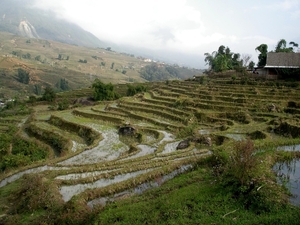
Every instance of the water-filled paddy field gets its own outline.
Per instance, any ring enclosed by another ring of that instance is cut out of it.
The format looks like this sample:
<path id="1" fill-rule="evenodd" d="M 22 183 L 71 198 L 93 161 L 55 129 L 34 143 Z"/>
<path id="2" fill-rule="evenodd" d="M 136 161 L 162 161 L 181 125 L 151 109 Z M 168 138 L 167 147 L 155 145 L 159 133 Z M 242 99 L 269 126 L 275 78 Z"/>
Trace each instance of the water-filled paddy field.
<path id="1" fill-rule="evenodd" d="M 67 202 L 75 197 L 84 199 L 88 205 L 92 206 L 115 200 L 121 195 L 131 195 L 142 191 L 138 190 L 159 186 L 156 181 L 159 177 L 161 183 L 187 170 L 200 160 L 211 156 L 216 148 L 228 147 L 232 142 L 250 139 L 257 145 L 260 150 L 273 148 L 277 151 L 276 147 L 292 144 L 299 144 L 300 132 L 300 90 L 288 87 L 236 85 L 212 83 L 203 85 L 195 82 L 181 82 L 159 83 L 153 85 L 147 94 L 124 98 L 111 102 L 100 103 L 93 106 L 84 106 L 62 111 L 37 111 L 35 120 L 32 120 L 25 131 L 29 138 L 36 135 L 39 139 L 52 148 L 55 153 L 54 158 L 42 163 L 1 176 L 0 188 L 21 178 L 24 174 L 35 173 L 41 173 L 48 179 L 55 181 L 62 199 Z M 299 172 L 287 175 L 293 183 L 290 184 L 292 194 L 299 195 L 299 188 L 294 192 L 295 186 L 299 185 Z M 273 169 L 283 176 L 284 171 L 288 170 L 284 164 L 276 164 Z M 293 161 L 294 171 L 299 171 L 299 162 Z M 292 200 L 294 204 L 300 203 L 297 197 Z M 120 132 L 121 128 L 127 129 L 125 133 Z M 300 151 L 297 146 L 293 151 Z"/>

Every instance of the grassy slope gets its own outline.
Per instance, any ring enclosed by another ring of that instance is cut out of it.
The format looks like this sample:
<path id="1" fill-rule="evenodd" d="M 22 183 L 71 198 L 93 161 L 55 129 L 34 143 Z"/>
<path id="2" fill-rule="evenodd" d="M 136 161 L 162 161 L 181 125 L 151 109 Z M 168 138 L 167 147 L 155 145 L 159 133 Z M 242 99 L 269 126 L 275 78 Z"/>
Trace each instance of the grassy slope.
<path id="1" fill-rule="evenodd" d="M 292 207 L 288 207 L 275 212 L 265 213 L 260 214 L 243 208 L 243 205 L 230 196 L 223 188 L 218 185 L 210 174 L 210 169 L 201 166 L 195 170 L 186 174 L 180 175 L 159 188 L 151 190 L 142 195 L 116 202 L 109 205 L 101 212 L 96 217 L 93 224 L 187 224 L 247 224 L 251 225 L 258 224 L 299 224 L 300 216 L 299 208 Z"/>
<path id="2" fill-rule="evenodd" d="M 110 83 L 146 82 L 140 76 L 139 71 L 143 66 L 148 65 L 143 60 L 124 54 L 112 51 L 107 51 L 101 48 L 90 48 L 79 46 L 71 45 L 53 41 L 30 39 L 4 32 L 0 32 L 0 81 L 1 85 L 0 94 L 4 94 L 9 97 L 31 95 L 33 92 L 33 85 L 38 84 L 42 86 L 49 85 L 54 86 L 61 78 L 65 78 L 68 82 L 71 89 L 76 89 L 90 86 L 95 79 L 98 78 L 105 83 Z M 24 85 L 16 80 L 17 71 L 18 67 L 27 70 L 30 74 L 30 81 L 29 85 Z M 184 68 L 179 68 L 180 73 L 186 75 L 181 78 L 188 78 L 200 73 L 200 70 Z M 13 51 L 17 52 L 22 55 L 30 54 L 32 59 L 26 59 L 12 55 Z M 60 53 L 65 60 L 57 60 Z M 87 63 L 79 63 L 79 60 L 87 60 Z M 35 60 L 35 56 L 40 56 L 40 61 Z M 3 69 L 5 72 L 5 77 L 2 73 Z M 126 74 L 121 73 L 126 69 Z M 105 66 L 100 64 L 105 62 Z M 111 67 L 114 62 L 113 70 Z M 69 60 L 65 59 L 69 56 Z"/>
<path id="3" fill-rule="evenodd" d="M 6 33 L 1 32 L 0 39 L 0 48 L 1 52 L 0 61 L 0 68 L 5 71 L 6 75 L 0 74 L 0 81 L 4 90 L 0 92 L 7 93 L 8 90 L 13 91 L 16 96 L 20 92 L 26 93 L 30 92 L 30 88 L 26 85 L 19 83 L 15 78 L 17 74 L 17 69 L 22 68 L 30 72 L 30 85 L 39 84 L 44 85 L 48 84 L 54 86 L 62 77 L 67 80 L 72 89 L 76 89 L 89 86 L 93 82 L 95 78 L 100 78 L 103 82 L 120 83 L 124 83 L 130 80 L 140 82 L 145 80 L 140 78 L 138 71 L 140 67 L 144 65 L 142 61 L 134 57 L 127 56 L 122 54 L 98 48 L 89 48 L 65 44 L 57 42 L 51 41 L 31 39 L 29 44 L 25 42 L 29 39 Z M 26 59 L 18 57 L 12 55 L 12 50 L 24 54 L 30 53 L 32 59 Z M 57 58 L 60 53 L 65 59 L 68 55 L 70 60 L 58 60 Z M 44 63 L 35 60 L 33 59 L 40 54 L 41 59 Z M 79 59 L 87 60 L 87 63 L 79 63 Z M 125 75 L 121 73 L 125 66 L 127 72 Z M 101 66 L 101 62 L 105 62 L 105 66 Z M 114 61 L 114 69 L 110 67 Z M 98 59 L 91 58 L 96 55 Z"/>

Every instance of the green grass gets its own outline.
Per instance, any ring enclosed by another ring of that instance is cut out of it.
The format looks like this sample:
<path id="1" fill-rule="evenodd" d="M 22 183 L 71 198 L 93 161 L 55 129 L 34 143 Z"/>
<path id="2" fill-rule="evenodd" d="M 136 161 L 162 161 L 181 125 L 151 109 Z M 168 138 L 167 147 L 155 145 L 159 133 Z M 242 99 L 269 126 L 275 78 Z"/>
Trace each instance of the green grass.
<path id="1" fill-rule="evenodd" d="M 299 224 L 300 215 L 299 208 L 288 206 L 278 211 L 266 213 L 255 212 L 247 209 L 220 185 L 216 182 L 214 177 L 210 176 L 210 169 L 206 167 L 200 167 L 195 170 L 186 174 L 181 175 L 169 181 L 161 187 L 146 192 L 145 194 L 109 204 L 103 209 L 99 213 L 91 224 L 185 224 L 252 224 Z"/>

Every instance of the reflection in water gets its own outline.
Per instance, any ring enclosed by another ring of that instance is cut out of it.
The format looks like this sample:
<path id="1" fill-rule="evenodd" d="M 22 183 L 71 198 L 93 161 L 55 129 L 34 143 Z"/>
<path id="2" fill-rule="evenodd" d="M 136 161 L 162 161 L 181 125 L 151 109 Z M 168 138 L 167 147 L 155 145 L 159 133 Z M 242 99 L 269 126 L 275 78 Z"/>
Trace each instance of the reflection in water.
<path id="1" fill-rule="evenodd" d="M 300 161 L 299 159 L 295 159 L 288 163 L 284 162 L 285 163 L 276 163 L 274 167 L 273 168 L 274 171 L 276 171 L 279 183 L 284 184 L 285 184 L 293 196 L 290 198 L 290 202 L 295 205 L 299 205 L 300 203 Z"/>
<path id="2" fill-rule="evenodd" d="M 127 196 L 130 196 L 134 194 L 141 194 L 145 191 L 149 189 L 157 187 L 161 185 L 168 180 L 169 180 L 175 177 L 175 176 L 184 172 L 193 167 L 191 166 L 193 165 L 184 165 L 178 169 L 166 175 L 159 177 L 154 180 L 150 182 L 144 183 L 132 189 L 119 193 L 116 194 L 112 197 L 102 197 L 88 202 L 87 205 L 91 208 L 92 208 L 97 205 L 105 206 L 106 204 L 110 202 L 114 202 L 116 200 L 123 198 Z"/>
<path id="3" fill-rule="evenodd" d="M 48 165 L 44 166 L 28 169 L 24 171 L 19 172 L 2 180 L 0 183 L 0 187 L 6 186 L 7 184 L 12 182 L 18 179 L 24 175 L 24 174 L 37 173 L 42 172 L 48 170 L 66 170 L 71 168 L 63 167 L 58 167 L 46 166 Z"/>
<path id="4" fill-rule="evenodd" d="M 154 169 L 146 169 L 148 170 L 143 170 L 125 174 L 118 175 L 111 179 L 100 179 L 92 183 L 80 184 L 73 185 L 63 186 L 60 188 L 60 192 L 64 201 L 66 202 L 70 200 L 73 196 L 85 191 L 85 190 L 90 189 L 99 188 L 114 184 L 120 182 L 124 181 L 142 174 L 152 171 Z"/>
<path id="5" fill-rule="evenodd" d="M 237 141 L 241 141 L 245 140 L 245 136 L 240 134 L 225 134 L 226 137 L 233 139 Z"/>
<path id="6" fill-rule="evenodd" d="M 62 162 L 61 162 L 57 164 L 65 165 L 69 165 L 73 164 L 74 165 L 91 164 L 106 160 L 113 160 L 119 157 L 120 153 L 126 151 L 130 148 L 119 140 L 119 136 L 116 131 L 117 130 L 107 130 L 106 132 L 102 132 L 101 127 L 102 126 L 91 125 L 94 129 L 102 133 L 103 139 L 103 140 L 99 142 L 98 146 L 94 147 L 93 149 L 87 150 L 77 155 Z M 113 150 L 115 146 L 119 146 L 117 150 Z"/>
<path id="7" fill-rule="evenodd" d="M 289 146 L 281 146 L 277 147 L 277 150 L 292 151 L 300 151 L 300 145 L 291 145 Z"/>

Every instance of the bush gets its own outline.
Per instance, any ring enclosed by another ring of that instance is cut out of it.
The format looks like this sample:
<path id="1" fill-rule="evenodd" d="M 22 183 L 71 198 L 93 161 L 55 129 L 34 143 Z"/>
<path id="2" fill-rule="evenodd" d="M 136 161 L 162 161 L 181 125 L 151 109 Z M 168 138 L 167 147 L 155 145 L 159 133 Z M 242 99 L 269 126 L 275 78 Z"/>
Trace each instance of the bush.
<path id="1" fill-rule="evenodd" d="M 92 87 L 94 91 L 93 96 L 94 94 L 94 99 L 97 100 L 103 101 L 104 100 L 115 100 L 119 98 L 119 95 L 114 91 L 114 87 L 111 83 L 107 84 L 105 84 L 98 79 L 96 79 L 92 85 Z"/>
<path id="2" fill-rule="evenodd" d="M 266 165 L 261 164 L 261 159 L 255 151 L 254 143 L 249 139 L 241 141 L 235 143 L 230 153 L 223 150 L 216 151 L 212 161 L 214 174 L 218 177 L 220 182 L 224 187 L 227 190 L 232 193 L 234 197 L 240 200 L 246 208 L 251 209 L 258 212 L 276 210 L 283 206 L 281 205 L 286 202 L 286 197 L 283 188 L 270 179 L 271 175 L 270 168 Z"/>
<path id="3" fill-rule="evenodd" d="M 24 175 L 22 184 L 18 190 L 12 195 L 11 200 L 14 204 L 13 205 L 13 214 L 33 212 L 37 210 L 43 210 L 50 209 L 53 211 L 59 208 L 63 205 L 63 201 L 60 197 L 60 195 L 55 183 L 50 181 L 45 178 L 40 174 L 28 174 Z"/>
<path id="4" fill-rule="evenodd" d="M 44 91 L 44 93 L 42 97 L 42 100 L 52 102 L 54 102 L 56 98 L 56 95 L 54 91 L 51 87 L 46 87 Z"/>

